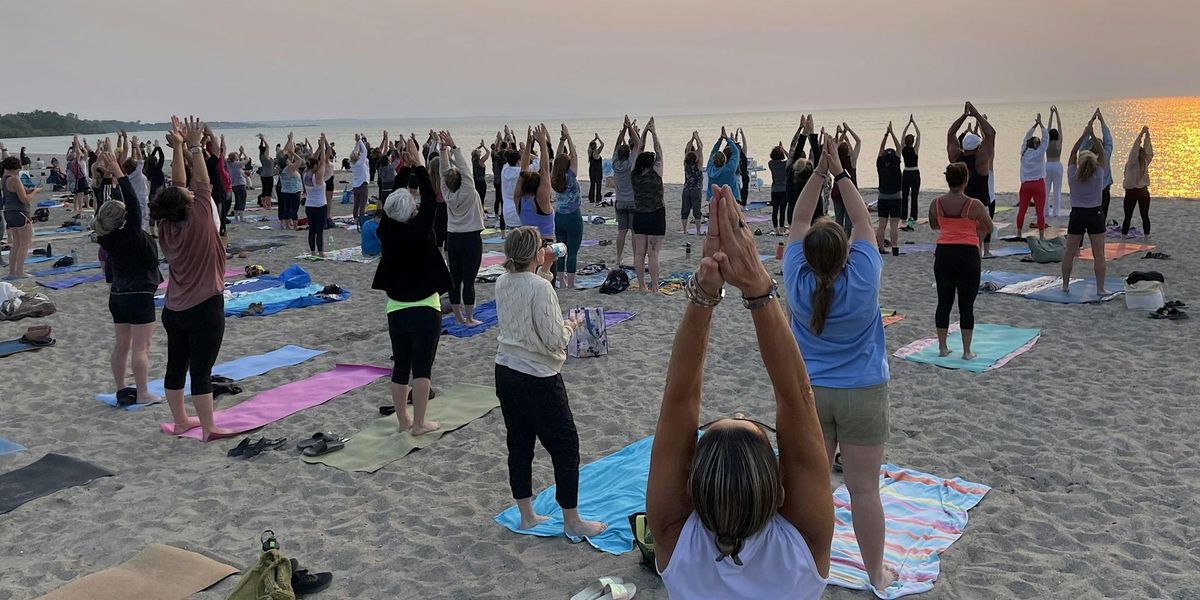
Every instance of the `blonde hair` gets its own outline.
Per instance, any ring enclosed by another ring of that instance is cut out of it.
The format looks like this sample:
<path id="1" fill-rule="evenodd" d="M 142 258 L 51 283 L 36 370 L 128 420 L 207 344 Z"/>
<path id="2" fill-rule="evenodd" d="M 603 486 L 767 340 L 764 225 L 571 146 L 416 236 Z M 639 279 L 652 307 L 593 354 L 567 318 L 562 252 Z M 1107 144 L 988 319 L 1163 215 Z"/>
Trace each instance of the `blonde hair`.
<path id="1" fill-rule="evenodd" d="M 718 427 L 706 431 L 697 442 L 688 482 L 688 487 L 693 507 L 703 526 L 715 536 L 718 562 L 728 557 L 737 565 L 743 565 L 738 555 L 746 539 L 761 530 L 777 512 L 782 499 L 778 460 L 771 445 L 761 432 L 742 427 Z"/>
<path id="2" fill-rule="evenodd" d="M 1077 158 L 1077 173 L 1079 181 L 1084 182 L 1090 180 L 1100 166 L 1098 155 L 1089 150 L 1079 151 Z"/>
<path id="3" fill-rule="evenodd" d="M 391 219 L 401 223 L 406 223 L 415 215 L 418 210 L 418 203 L 411 193 L 406 188 L 401 187 L 390 194 L 386 199 L 384 205 L 384 213 Z"/>
<path id="4" fill-rule="evenodd" d="M 539 230 L 533 227 L 525 226 L 510 231 L 505 239 L 504 248 L 506 259 L 503 265 L 507 272 L 512 273 L 523 271 L 536 260 L 537 253 L 541 246 L 542 239 Z"/>

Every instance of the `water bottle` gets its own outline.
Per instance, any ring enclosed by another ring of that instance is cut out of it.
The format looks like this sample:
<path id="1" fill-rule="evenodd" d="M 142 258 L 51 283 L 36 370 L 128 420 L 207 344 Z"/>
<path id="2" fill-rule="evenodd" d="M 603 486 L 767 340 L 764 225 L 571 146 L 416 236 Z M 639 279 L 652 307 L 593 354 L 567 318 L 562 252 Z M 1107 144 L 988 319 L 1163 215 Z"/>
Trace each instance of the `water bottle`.
<path id="1" fill-rule="evenodd" d="M 775 260 L 782 260 L 784 255 L 785 247 L 784 243 L 781 242 L 777 244 L 775 255 Z"/>
<path id="2" fill-rule="evenodd" d="M 78 264 L 77 251 L 77 250 L 73 248 L 70 255 L 72 260 L 72 264 Z"/>
<path id="3" fill-rule="evenodd" d="M 690 256 L 692 250 L 692 246 L 690 243 L 686 243 L 685 246 L 685 254 L 686 256 Z"/>

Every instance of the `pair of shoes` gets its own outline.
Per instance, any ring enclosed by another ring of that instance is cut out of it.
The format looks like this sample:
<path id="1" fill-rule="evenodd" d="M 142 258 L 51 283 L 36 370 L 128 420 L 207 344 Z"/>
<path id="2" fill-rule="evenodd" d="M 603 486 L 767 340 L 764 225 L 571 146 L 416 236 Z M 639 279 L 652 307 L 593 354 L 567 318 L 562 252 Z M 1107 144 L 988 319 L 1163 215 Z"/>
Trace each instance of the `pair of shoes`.
<path id="1" fill-rule="evenodd" d="M 313 574 L 306 569 L 301 569 L 297 560 L 293 558 L 290 562 L 292 570 L 292 575 L 291 582 L 293 591 L 299 596 L 316 593 L 325 590 L 331 584 L 333 577 L 332 573 L 325 572 Z"/>
<path id="2" fill-rule="evenodd" d="M 1149 318 L 1156 319 L 1179 320 L 1189 319 L 1189 317 L 1186 312 L 1181 311 L 1176 307 L 1171 307 L 1165 306 L 1149 314 Z"/>
<path id="3" fill-rule="evenodd" d="M 317 432 L 311 436 L 297 443 L 296 449 L 301 451 L 304 456 L 313 457 L 322 455 L 343 449 L 348 439 L 339 437 L 335 434 L 322 432 Z"/>
<path id="4" fill-rule="evenodd" d="M 227 455 L 231 457 L 242 457 L 248 459 L 256 456 L 266 450 L 271 449 L 281 449 L 286 442 L 286 438 L 271 439 L 265 438 L 260 438 L 256 441 L 252 442 L 250 436 L 242 440 L 233 448 L 228 451 Z"/>

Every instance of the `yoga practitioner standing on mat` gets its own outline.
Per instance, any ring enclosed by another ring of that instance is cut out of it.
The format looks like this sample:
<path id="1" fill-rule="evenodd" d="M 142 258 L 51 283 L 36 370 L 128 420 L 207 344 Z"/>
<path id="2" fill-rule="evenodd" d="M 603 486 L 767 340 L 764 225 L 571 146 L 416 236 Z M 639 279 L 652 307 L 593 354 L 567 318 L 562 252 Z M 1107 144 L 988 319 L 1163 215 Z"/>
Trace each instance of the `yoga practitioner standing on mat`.
<path id="1" fill-rule="evenodd" d="M 796 218 L 782 264 L 792 330 L 807 365 L 830 464 L 839 445 L 844 464 L 845 482 L 850 495 L 854 530 L 871 583 L 878 591 L 888 587 L 897 576 L 884 562 L 885 522 L 879 494 L 879 472 L 889 431 L 888 384 L 890 378 L 879 299 L 883 264 L 871 228 L 871 217 L 859 193 L 842 164 L 833 138 L 827 138 L 820 165 L 800 195 Z M 824 218 L 810 227 L 808 222 L 824 180 L 830 176 L 839 189 L 854 230 L 850 236 L 837 224 Z"/>
<path id="2" fill-rule="evenodd" d="M 1028 131 L 1024 138 L 1021 149 L 1020 168 L 1021 185 L 1019 192 L 1019 206 L 1016 224 L 1018 237 L 1022 235 L 1025 215 L 1031 201 L 1036 211 L 1036 221 L 1040 239 L 1044 239 L 1047 161 L 1048 144 L 1043 142 L 1047 137 L 1046 127 L 1042 122 L 1042 115 L 1038 113 L 1035 122 Z M 1040 136 L 1034 136 L 1034 131 L 1040 127 Z"/>
<path id="3" fill-rule="evenodd" d="M 901 159 L 897 152 L 901 147 L 890 122 L 883 137 L 877 158 L 878 194 L 877 211 L 879 219 L 875 238 L 881 254 L 886 246 L 885 234 L 890 228 L 890 243 L 892 256 L 899 256 L 898 235 L 899 226 L 906 213 L 902 192 L 902 182 Z M 889 137 L 893 143 L 893 148 L 886 148 Z"/>
<path id="4" fill-rule="evenodd" d="M 663 164 L 663 154 L 655 126 L 655 120 L 651 116 L 644 131 L 643 141 L 653 137 L 653 152 L 643 151 L 637 155 L 631 178 L 634 195 L 634 212 L 632 220 L 633 240 L 635 259 L 634 266 L 637 280 L 643 292 L 653 293 L 658 291 L 660 269 L 659 254 L 666 227 L 666 215 L 663 195 L 664 191 L 662 178 Z M 650 283 L 645 283 L 645 272 L 648 266 Z"/>
<path id="5" fill-rule="evenodd" d="M 270 147 L 262 134 L 258 134 L 259 142 L 259 159 L 260 163 L 259 172 L 261 187 L 258 197 L 259 206 L 265 209 L 270 210 L 272 206 L 276 173 L 276 166 L 270 154 Z"/>
<path id="6" fill-rule="evenodd" d="M 904 164 L 904 170 L 902 176 L 902 201 L 906 209 L 907 219 L 903 231 L 913 231 L 916 221 L 919 217 L 919 211 L 918 202 L 921 184 L 919 161 L 921 138 L 920 128 L 915 121 L 914 115 L 910 114 L 910 119 L 903 132 L 902 138 L 904 143 L 901 153 Z M 908 133 L 910 127 L 914 129 L 915 135 Z"/>
<path id="7" fill-rule="evenodd" d="M 136 388 L 135 403 L 146 404 L 162 401 L 148 390 L 148 352 L 154 333 L 156 317 L 154 295 L 163 279 L 159 267 L 158 247 L 141 225 L 145 220 L 137 193 L 115 156 L 109 151 L 103 151 L 98 158 L 117 178 L 125 202 L 111 201 L 100 208 L 93 223 L 99 245 L 107 252 L 107 258 L 104 263 L 105 279 L 110 285 L 109 309 L 113 319 L 116 339 L 110 358 L 110 364 L 119 401 L 127 397 L 126 367 L 131 362 Z"/>
<path id="8" fill-rule="evenodd" d="M 515 186 L 514 199 L 518 212 L 518 217 L 523 225 L 536 227 L 544 241 L 553 242 L 555 238 L 555 219 L 550 178 L 550 160 L 538 160 L 534 171 L 530 171 L 534 142 L 540 144 L 542 156 L 546 156 L 548 149 L 548 132 L 544 125 L 539 125 L 528 130 L 526 143 L 520 152 L 520 170 Z"/>
<path id="9" fill-rule="evenodd" d="M 1122 225 L 1122 235 L 1128 238 L 1130 225 L 1135 207 L 1139 208 L 1142 224 L 1143 234 L 1148 241 L 1150 237 L 1150 224 L 1149 213 L 1150 195 L 1148 189 L 1150 182 L 1149 167 L 1153 159 L 1153 150 L 1149 128 L 1144 126 L 1133 144 L 1124 169 L 1123 185 L 1125 189 L 1124 210 L 1124 217 Z"/>
<path id="10" fill-rule="evenodd" d="M 247 184 L 244 171 L 250 160 L 245 156 L 244 148 L 239 147 L 239 151 L 235 153 L 228 153 L 225 164 L 225 168 L 229 176 L 233 201 L 232 208 L 235 221 L 241 223 L 243 219 L 247 196 Z"/>
<path id="11" fill-rule="evenodd" d="M 325 174 L 332 164 L 327 160 L 329 147 L 323 132 L 319 139 L 317 152 L 307 159 L 307 167 L 303 176 L 305 193 L 305 212 L 308 222 L 308 243 L 310 254 L 324 258 L 324 231 L 328 216 L 329 207 L 325 190 Z"/>
<path id="12" fill-rule="evenodd" d="M 224 296 L 225 247 L 219 234 L 221 223 L 212 194 L 212 186 L 202 144 L 208 131 L 210 148 L 215 142 L 208 126 L 192 116 L 185 121 L 172 116 L 172 129 L 166 137 L 173 150 L 172 169 L 172 186 L 163 189 L 150 203 L 151 218 L 159 223 L 159 244 L 170 269 L 161 321 L 167 333 L 167 361 L 164 382 L 165 393 L 173 418 L 172 434 L 181 435 L 194 427 L 202 427 L 202 441 L 231 436 L 236 432 L 214 425 L 211 372 L 221 346 L 225 329 Z M 185 406 L 184 383 L 190 373 L 191 398 L 198 417 L 188 416 Z M 185 188 L 187 161 L 191 166 L 191 190 Z"/>
<path id="13" fill-rule="evenodd" d="M 552 164 L 550 182 L 554 193 L 555 234 L 558 241 L 567 245 L 567 256 L 558 259 L 556 270 L 565 274 L 565 288 L 574 289 L 578 254 L 583 238 L 583 221 L 580 209 L 581 199 L 581 191 L 577 180 L 578 158 L 575 145 L 565 124 L 562 124 L 559 146 Z"/>
<path id="14" fill-rule="evenodd" d="M 441 253 L 434 243 L 433 232 L 437 201 L 429 174 L 422 162 L 421 151 L 415 139 L 410 139 L 402 152 L 404 165 L 397 174 L 397 189 L 384 202 L 385 217 L 380 222 L 377 232 L 382 248 L 382 255 L 372 283 L 372 289 L 383 290 L 387 295 L 386 311 L 393 358 L 391 394 L 400 431 L 417 436 L 437 430 L 441 425 L 426 418 L 431 386 L 431 377 L 442 328 L 440 294 L 451 290 L 451 277 Z M 411 418 L 407 409 L 411 373 L 413 412 Z"/>
<path id="15" fill-rule="evenodd" d="M 692 136 L 685 146 L 684 163 L 684 180 L 681 197 L 681 222 L 683 234 L 689 235 L 689 213 L 695 223 L 696 235 L 700 235 L 702 223 L 702 192 L 704 173 L 699 165 L 702 154 L 702 143 L 699 137 L 698 131 L 693 131 Z"/>
<path id="16" fill-rule="evenodd" d="M 441 192 L 447 211 L 447 228 L 446 251 L 451 281 L 449 300 L 456 322 L 472 327 L 483 324 L 473 318 L 475 306 L 475 294 L 474 283 L 480 267 L 483 249 L 481 234 L 483 227 L 483 208 L 477 189 L 469 182 L 464 181 L 465 174 L 472 174 L 472 163 L 468 163 L 461 148 L 457 147 L 449 132 L 443 131 L 438 134 L 441 147 L 439 155 Z"/>
<path id="17" fill-rule="evenodd" d="M 355 134 L 355 146 L 350 155 L 351 167 L 351 182 L 353 202 L 352 213 L 355 223 L 359 223 L 366 212 L 368 197 L 368 190 L 370 179 L 370 167 L 368 163 L 369 152 L 365 137 L 359 134 Z"/>
<path id="18" fill-rule="evenodd" d="M 822 596 L 829 570 L 834 521 L 829 468 L 805 363 L 788 329 L 787 318 L 779 303 L 777 287 L 760 261 L 751 229 L 745 224 L 730 187 L 713 191 L 708 234 L 699 268 L 687 285 L 689 302 L 676 333 L 651 454 L 646 493 L 646 520 L 654 539 L 656 567 L 671 598 L 685 600 L 705 598 L 781 598 L 813 600 Z M 736 414 L 699 427 L 703 434 L 697 438 L 701 409 L 703 367 L 714 309 L 722 300 L 725 281 L 742 291 L 742 305 L 750 310 L 761 356 L 773 387 L 776 404 L 776 429 Z M 795 229 L 808 228 L 807 213 L 797 219 Z M 779 444 L 778 458 L 771 442 Z"/>
<path id="19" fill-rule="evenodd" d="M 25 261 L 32 247 L 33 223 L 31 216 L 31 206 L 34 197 L 42 188 L 26 189 L 20 179 L 21 166 L 19 158 L 7 155 L 2 162 L 3 177 L 0 181 L 0 203 L 3 209 L 3 221 L 7 229 L 11 248 L 9 260 L 9 274 L 5 279 L 14 280 L 29 277 L 24 271 Z M 5 229 L 0 229 L 1 238 Z"/>
<path id="20" fill-rule="evenodd" d="M 847 123 L 843 123 L 836 132 L 835 137 L 839 159 L 855 188 L 857 191 L 857 163 L 861 147 L 861 139 L 849 127 Z M 852 233 L 855 224 L 845 209 L 840 187 L 836 184 L 832 186 L 831 196 L 835 221 L 843 227 L 847 234 Z M 854 145 L 849 144 L 849 136 L 854 136 Z"/>
<path id="21" fill-rule="evenodd" d="M 495 357 L 495 385 L 506 428 L 510 488 L 520 512 L 520 529 L 531 529 L 548 518 L 534 512 L 532 500 L 532 467 L 535 440 L 539 440 L 552 459 L 556 488 L 556 500 L 563 510 L 564 532 L 568 537 L 587 537 L 605 531 L 607 524 L 582 520 L 578 508 L 579 459 L 579 439 L 560 372 L 566 357 L 565 348 L 577 328 L 584 326 L 581 320 L 564 320 L 549 270 L 555 258 L 537 228 L 525 226 L 511 231 L 504 243 L 506 273 L 500 276 L 495 285 L 496 310 L 498 321 L 497 349 Z"/>
<path id="22" fill-rule="evenodd" d="M 995 131 L 984 115 L 981 114 L 971 102 L 966 102 L 963 114 L 950 126 L 947 136 L 947 153 L 949 163 L 962 162 L 967 165 L 970 176 L 965 189 L 965 195 L 982 201 L 988 208 L 989 216 L 994 218 L 995 204 L 991 200 L 989 184 L 991 162 L 994 155 Z M 973 118 L 980 133 L 970 132 L 966 133 L 960 142 L 958 133 L 967 118 Z M 983 241 L 983 258 L 991 258 L 990 245 L 992 231 L 988 232 Z"/>
<path id="23" fill-rule="evenodd" d="M 1060 205 L 1064 170 L 1061 161 L 1062 146 L 1061 129 L 1061 117 L 1056 106 L 1051 105 L 1048 123 L 1049 128 L 1046 146 L 1046 175 L 1047 211 L 1056 219 L 1060 217 Z"/>
<path id="24" fill-rule="evenodd" d="M 805 186 L 813 171 L 813 163 L 809 161 L 803 149 L 806 136 L 809 143 L 811 157 L 819 158 L 821 148 L 818 134 L 813 131 L 812 114 L 801 117 L 801 123 L 791 142 L 789 155 L 790 159 L 787 171 L 786 192 L 787 202 L 784 217 L 790 230 L 800 192 Z M 825 215 L 825 207 L 819 198 L 810 222 L 815 222 L 819 217 Z"/>
<path id="25" fill-rule="evenodd" d="M 589 204 L 597 204 L 601 202 L 603 195 L 602 189 L 603 183 L 603 162 L 602 153 L 605 145 L 598 133 L 594 133 L 594 139 L 589 143 L 588 154 L 589 178 Z"/>
<path id="26" fill-rule="evenodd" d="M 786 214 L 787 206 L 787 179 L 788 155 L 781 141 L 771 152 L 768 168 L 772 178 L 771 184 L 772 228 L 769 235 L 781 235 L 786 232 L 787 220 Z"/>
<path id="27" fill-rule="evenodd" d="M 634 158 L 641 150 L 636 124 L 626 114 L 622 129 L 617 139 L 611 162 L 615 183 L 614 206 L 618 225 L 616 268 L 621 268 L 626 238 L 632 223 L 634 208 L 634 193 L 631 180 Z M 625 140 L 627 133 L 629 137 L 628 145 Z"/>
<path id="28" fill-rule="evenodd" d="M 739 192 L 740 188 L 738 170 L 741 153 L 739 146 L 729 139 L 725 128 L 722 127 L 720 137 L 711 150 L 706 168 L 709 185 L 728 186 L 734 192 L 737 203 L 742 204 L 742 200 Z M 710 188 L 707 192 L 707 201 L 712 202 L 713 194 Z"/>
<path id="29" fill-rule="evenodd" d="M 1088 235 L 1094 262 L 1094 269 L 1097 292 L 1101 296 L 1105 295 L 1106 259 L 1105 255 L 1106 229 L 1104 202 L 1106 152 L 1104 144 L 1095 134 L 1094 123 L 1101 116 L 1098 108 L 1069 154 L 1068 177 L 1071 207 L 1067 235 L 1067 245 L 1062 262 L 1062 292 L 1068 292 L 1075 258 L 1081 247 L 1083 235 Z M 1082 149 L 1086 139 L 1090 144 L 1089 148 Z"/>
<path id="30" fill-rule="evenodd" d="M 491 154 L 481 138 L 479 146 L 472 151 L 472 176 L 474 185 L 482 207 L 486 207 L 487 182 L 486 179 L 487 165 L 490 159 Z"/>
<path id="31" fill-rule="evenodd" d="M 303 163 L 301 158 L 296 154 L 293 135 L 289 132 L 287 144 L 284 148 L 286 159 L 285 165 L 280 172 L 279 197 L 277 215 L 280 222 L 281 230 L 289 230 L 298 231 L 298 213 L 301 200 L 301 194 L 304 188 L 300 169 Z"/>
<path id="32" fill-rule="evenodd" d="M 739 151 L 739 159 L 737 162 L 737 171 L 741 181 L 741 192 L 739 196 L 739 203 L 744 207 L 748 202 L 748 198 L 750 194 L 750 182 L 748 162 L 748 144 L 743 130 L 739 127 L 735 132 L 733 140 Z"/>
<path id="33" fill-rule="evenodd" d="M 947 344 L 950 315 L 957 293 L 960 318 L 960 328 L 963 345 L 963 360 L 969 361 L 974 358 L 971 349 L 974 321 L 973 305 L 979 290 L 981 272 L 980 233 L 992 231 L 993 225 L 987 209 L 981 201 L 965 195 L 964 190 L 970 177 L 967 165 L 960 162 L 948 165 L 945 175 L 950 192 L 937 198 L 930 207 L 928 216 L 931 229 L 939 232 L 935 254 L 934 271 L 938 298 L 935 319 L 940 357 L 951 354 Z"/>

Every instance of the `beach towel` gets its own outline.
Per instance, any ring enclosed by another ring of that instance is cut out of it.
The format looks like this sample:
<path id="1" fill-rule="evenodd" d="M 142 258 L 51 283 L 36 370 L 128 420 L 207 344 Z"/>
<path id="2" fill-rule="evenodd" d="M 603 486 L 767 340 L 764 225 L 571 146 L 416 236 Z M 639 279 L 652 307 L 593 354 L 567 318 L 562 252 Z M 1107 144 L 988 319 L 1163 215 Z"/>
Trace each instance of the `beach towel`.
<path id="1" fill-rule="evenodd" d="M 44 277 L 63 274 L 73 273 L 86 270 L 97 269 L 101 266 L 99 262 L 91 262 L 62 267 L 57 267 L 39 271 L 35 271 L 30 274 L 36 277 Z"/>
<path id="2" fill-rule="evenodd" d="M 902 255 L 907 254 L 912 254 L 935 251 L 937 244 L 935 243 L 918 243 L 914 244 L 902 244 L 900 247 L 900 252 Z"/>
<path id="3" fill-rule="evenodd" d="M 20 452 L 27 449 L 16 443 L 0 437 L 0 455 L 2 455 Z"/>
<path id="4" fill-rule="evenodd" d="M 81 486 L 97 478 L 112 476 L 113 473 L 90 463 L 66 456 L 50 453 L 33 463 L 21 468 L 0 475 L 0 514 L 5 514 L 30 501 L 70 487 Z"/>
<path id="5" fill-rule="evenodd" d="M 993 247 L 989 249 L 993 257 L 1003 257 L 1021 255 L 1027 255 L 1031 253 L 1029 246 L 1002 246 L 1000 247 Z"/>
<path id="6" fill-rule="evenodd" d="M 1034 280 L 1040 277 L 1038 274 L 1034 274 L 1011 272 L 987 270 L 981 273 L 980 282 L 980 289 L 984 291 L 1000 291 L 1009 286 L 1020 283 Z M 934 285 L 936 289 L 936 282 Z"/>
<path id="7" fill-rule="evenodd" d="M 82 227 L 77 225 L 76 226 L 62 227 L 54 229 L 48 229 L 36 230 L 34 233 L 34 237 L 40 237 L 70 233 L 82 233 Z"/>
<path id="8" fill-rule="evenodd" d="M 1121 226 L 1117 225 L 1111 225 L 1107 227 L 1106 238 L 1111 239 L 1135 239 L 1144 237 L 1144 235 L 1136 226 L 1130 227 L 1127 236 L 1121 232 Z"/>
<path id="9" fill-rule="evenodd" d="M 37 350 L 43 346 L 37 346 L 23 342 L 19 338 L 16 339 L 0 342 L 0 357 L 4 357 L 21 352 Z"/>
<path id="10" fill-rule="evenodd" d="M 485 238 L 482 240 L 484 244 L 492 244 L 494 245 L 503 244 L 505 238 L 501 236 L 495 236 L 493 237 Z"/>
<path id="11" fill-rule="evenodd" d="M 326 256 L 324 258 L 317 256 L 304 254 L 293 257 L 298 260 L 347 262 L 362 263 L 370 263 L 379 259 L 379 256 L 367 256 L 363 255 L 361 246 L 355 246 L 326 252 Z"/>
<path id="12" fill-rule="evenodd" d="M 391 373 L 391 369 L 366 365 L 339 364 L 333 369 L 259 393 L 252 398 L 234 406 L 214 412 L 215 425 L 240 433 L 259 428 L 301 411 L 324 403 L 338 396 L 368 384 Z M 189 430 L 181 436 L 201 440 L 203 431 L 198 427 Z M 163 433 L 171 434 L 173 423 L 161 423 Z"/>
<path id="13" fill-rule="evenodd" d="M 1104 252 L 1106 261 L 1113 261 L 1128 255 L 1152 250 L 1156 247 L 1152 245 L 1124 242 L 1119 242 L 1115 243 L 1105 243 Z M 1090 245 L 1079 249 L 1078 259 L 1092 261 L 1094 259 Z"/>
<path id="14" fill-rule="evenodd" d="M 885 328 L 893 324 L 900 322 L 906 318 L 904 315 L 896 313 L 895 311 L 892 311 L 892 314 L 882 313 L 882 319 Z"/>
<path id="15" fill-rule="evenodd" d="M 453 315 L 444 316 L 442 334 L 462 338 L 472 337 L 483 333 L 498 324 L 498 320 L 494 299 L 476 306 L 473 317 L 482 324 L 472 327 L 462 324 L 458 324 L 455 320 Z"/>
<path id="16" fill-rule="evenodd" d="M 490 267 L 502 265 L 505 261 L 506 257 L 503 252 L 498 252 L 490 251 L 485 253 L 481 257 L 481 267 Z"/>
<path id="17" fill-rule="evenodd" d="M 601 286 L 607 278 L 608 271 L 587 275 L 577 275 L 575 282 L 575 290 L 585 290 L 597 288 Z"/>
<path id="18" fill-rule="evenodd" d="M 1057 283 L 1039 291 L 1024 294 L 1024 297 L 1034 300 L 1064 304 L 1096 304 L 1106 302 L 1124 293 L 1124 277 L 1107 277 L 1105 281 L 1106 295 L 1102 297 L 1098 295 L 1094 276 L 1077 282 L 1073 279 L 1068 293 L 1061 292 L 1061 278 L 1055 278 Z"/>
<path id="19" fill-rule="evenodd" d="M 886 530 L 885 563 L 897 569 L 899 576 L 897 582 L 877 595 L 887 600 L 930 591 L 940 574 L 940 555 L 964 534 L 968 518 L 968 511 L 979 503 L 990 490 L 989 486 L 956 478 L 948 479 L 886 463 L 881 467 L 880 494 L 885 516 Z M 868 590 L 870 586 L 853 531 L 849 495 L 843 484 L 834 492 L 835 528 L 831 551 L 829 584 L 852 589 Z"/>
<path id="20" fill-rule="evenodd" d="M 397 416 L 389 416 L 376 419 L 361 431 L 352 435 L 342 450 L 315 457 L 301 457 L 304 461 L 312 464 L 319 463 L 345 471 L 374 472 L 418 449 L 429 446 L 442 437 L 485 415 L 500 405 L 493 387 L 464 384 L 455 384 L 438 390 L 437 397 L 429 403 L 427 417 L 439 423 L 440 429 L 421 436 L 413 436 L 407 432 L 399 433 Z"/>
<path id="21" fill-rule="evenodd" d="M 25 259 L 24 264 L 36 264 L 60 260 L 64 255 L 53 255 L 51 256 L 30 256 Z M 4 253 L 7 255 L 10 253 L 6 252 Z"/>
<path id="22" fill-rule="evenodd" d="M 283 287 L 274 287 L 257 292 L 237 296 L 225 301 L 225 317 L 262 316 L 268 316 L 289 309 L 300 308 L 334 302 L 344 301 L 350 297 L 350 291 L 343 288 L 338 296 L 331 296 L 319 295 L 324 286 L 313 284 L 302 288 L 290 289 Z M 258 303 L 262 305 L 262 311 L 260 315 L 254 315 L 244 314 L 251 303 Z"/>
<path id="23" fill-rule="evenodd" d="M 1028 329 L 992 324 L 976 324 L 972 341 L 972 350 L 976 357 L 969 362 L 962 359 L 962 337 L 957 323 L 950 328 L 947 344 L 952 353 L 944 357 L 938 356 L 939 350 L 936 337 L 918 340 L 897 350 L 893 356 L 914 362 L 978 373 L 1000 368 L 1018 356 L 1030 350 L 1040 337 L 1040 329 Z"/>
<path id="24" fill-rule="evenodd" d="M 213 376 L 222 376 L 237 381 L 264 374 L 278 368 L 300 364 L 327 351 L 309 349 L 294 345 L 288 345 L 263 354 L 247 356 L 213 366 L 212 372 Z M 149 392 L 161 398 L 165 395 L 164 381 L 160 379 L 148 383 Z M 113 407 L 118 407 L 116 394 L 97 394 L 96 399 Z M 150 404 L 136 404 L 125 407 L 125 410 L 136 410 Z M 190 374 L 185 380 L 184 390 L 190 389 Z"/>
<path id="25" fill-rule="evenodd" d="M 143 600 L 183 600 L 214 585 L 229 576 L 237 573 L 238 569 L 193 552 L 167 545 L 151 544 L 136 556 L 122 564 L 79 578 L 43 596 L 38 600 L 94 600 L 124 598 Z"/>
<path id="26" fill-rule="evenodd" d="M 88 275 L 79 275 L 53 280 L 45 280 L 39 279 L 36 281 L 37 285 L 51 289 L 58 290 L 71 288 L 81 284 L 94 282 L 103 281 L 105 277 L 103 273 L 97 273 Z"/>

